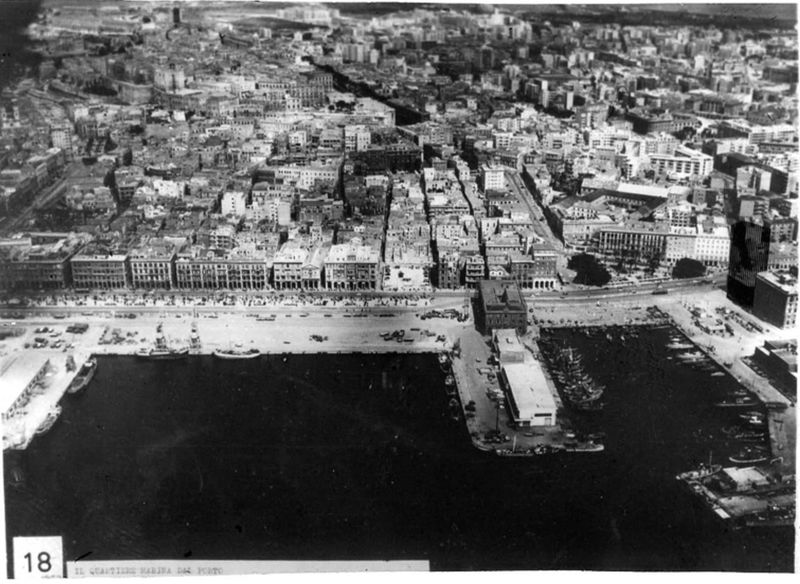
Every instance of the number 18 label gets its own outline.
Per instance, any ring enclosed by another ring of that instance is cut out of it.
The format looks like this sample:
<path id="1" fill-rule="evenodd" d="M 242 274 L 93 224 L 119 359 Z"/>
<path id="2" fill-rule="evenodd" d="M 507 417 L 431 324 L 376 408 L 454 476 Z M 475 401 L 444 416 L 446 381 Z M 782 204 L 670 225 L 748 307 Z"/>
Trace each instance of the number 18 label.
<path id="1" fill-rule="evenodd" d="M 38 578 L 63 578 L 63 552 L 61 535 L 52 537 L 13 537 L 13 563 L 15 579 Z"/>

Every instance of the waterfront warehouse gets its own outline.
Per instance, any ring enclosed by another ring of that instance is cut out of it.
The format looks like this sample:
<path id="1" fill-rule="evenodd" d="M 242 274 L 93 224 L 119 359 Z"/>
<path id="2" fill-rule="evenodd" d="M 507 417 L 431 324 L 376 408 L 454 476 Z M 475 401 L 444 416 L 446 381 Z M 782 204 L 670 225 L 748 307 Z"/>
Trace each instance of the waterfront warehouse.
<path id="1" fill-rule="evenodd" d="M 0 369 L 0 398 L 1 402 L 0 407 L 3 421 L 7 422 L 29 398 L 31 392 L 39 381 L 45 376 L 50 362 L 48 358 L 37 353 L 28 352 L 16 357 L 8 359 Z"/>
<path id="2" fill-rule="evenodd" d="M 556 404 L 548 386 L 543 370 L 538 362 L 531 358 L 521 362 L 507 362 L 503 364 L 501 371 L 501 378 L 511 416 L 517 426 L 551 426 L 556 424 Z"/>

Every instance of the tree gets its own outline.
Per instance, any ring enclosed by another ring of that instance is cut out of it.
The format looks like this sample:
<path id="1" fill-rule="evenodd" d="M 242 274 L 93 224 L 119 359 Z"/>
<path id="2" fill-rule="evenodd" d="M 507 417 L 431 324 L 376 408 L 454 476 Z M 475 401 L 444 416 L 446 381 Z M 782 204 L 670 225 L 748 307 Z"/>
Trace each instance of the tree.
<path id="1" fill-rule="evenodd" d="M 681 258 L 675 265 L 672 272 L 672 277 L 678 279 L 693 278 L 705 276 L 706 268 L 702 262 L 689 258 Z"/>
<path id="2" fill-rule="evenodd" d="M 602 264 L 600 264 L 594 256 L 590 254 L 583 253 L 571 257 L 568 263 L 568 268 L 576 271 L 577 273 L 573 282 L 577 284 L 581 284 L 597 286 L 602 286 L 610 282 L 611 276 Z"/>

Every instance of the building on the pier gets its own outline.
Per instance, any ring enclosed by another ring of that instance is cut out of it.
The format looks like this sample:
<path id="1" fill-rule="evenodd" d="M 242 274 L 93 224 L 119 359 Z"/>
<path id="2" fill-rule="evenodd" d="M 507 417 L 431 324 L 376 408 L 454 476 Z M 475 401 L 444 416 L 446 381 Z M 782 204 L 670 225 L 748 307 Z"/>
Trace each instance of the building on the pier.
<path id="1" fill-rule="evenodd" d="M 498 353 L 498 359 L 501 365 L 509 363 L 520 363 L 525 361 L 525 349 L 519 341 L 515 329 L 498 329 L 494 331 L 492 338 L 495 351 Z"/>
<path id="2" fill-rule="evenodd" d="M 479 293 L 477 307 L 476 321 L 479 327 L 486 333 L 490 333 L 496 329 L 514 329 L 523 334 L 527 331 L 527 305 L 516 282 L 505 280 L 481 280 L 478 287 Z"/>
<path id="3" fill-rule="evenodd" d="M 547 384 L 546 378 L 539 362 L 531 358 L 520 363 L 516 362 L 504 363 L 501 368 L 500 380 L 506 395 L 509 413 L 516 426 L 520 427 L 535 426 L 552 426 L 556 424 L 557 405 Z"/>
<path id="4" fill-rule="evenodd" d="M 762 347 L 756 347 L 754 354 L 751 358 L 757 367 L 770 378 L 778 383 L 784 390 L 788 390 L 796 398 L 797 378 L 797 344 L 796 340 L 783 341 L 779 340 L 771 341 L 767 340 Z"/>
<path id="5" fill-rule="evenodd" d="M 34 351 L 25 351 L 14 357 L 10 357 L 0 368 L 0 414 L 4 423 L 8 421 L 30 398 L 31 392 L 39 381 L 46 375 L 50 362 L 48 358 Z"/>
<path id="6" fill-rule="evenodd" d="M 780 328 L 790 328 L 795 326 L 797 314 L 797 282 L 796 271 L 793 276 L 789 271 L 770 272 L 766 271 L 757 274 L 755 283 L 753 299 L 753 314 L 762 320 Z"/>

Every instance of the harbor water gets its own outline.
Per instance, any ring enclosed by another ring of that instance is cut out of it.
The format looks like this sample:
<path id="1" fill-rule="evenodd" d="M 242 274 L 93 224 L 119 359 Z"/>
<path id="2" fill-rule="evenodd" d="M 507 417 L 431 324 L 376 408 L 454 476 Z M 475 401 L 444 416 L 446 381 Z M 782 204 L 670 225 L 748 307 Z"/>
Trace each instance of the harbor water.
<path id="1" fill-rule="evenodd" d="M 84 393 L 64 397 L 62 418 L 25 451 L 5 453 L 7 548 L 13 535 L 64 535 L 65 559 L 260 559 L 265 560 L 428 559 L 433 570 L 484 570 L 527 569 L 792 571 L 794 542 L 792 528 L 731 530 L 683 488 L 674 476 L 713 456 L 720 463 L 736 449 L 721 430 L 738 414 L 715 406 L 737 383 L 708 364 L 680 357 L 688 352 L 672 327 L 653 327 L 623 341 L 619 330 L 603 337 L 565 329 L 550 334 L 583 354 L 586 371 L 606 387 L 603 411 L 582 413 L 574 422 L 584 430 L 606 433 L 604 453 L 565 453 L 527 458 L 500 458 L 473 448 L 462 421 L 451 420 L 442 371 L 435 355 L 291 355 L 232 361 L 199 356 L 175 361 L 151 361 L 128 357 L 100 357 L 96 376 Z"/>

